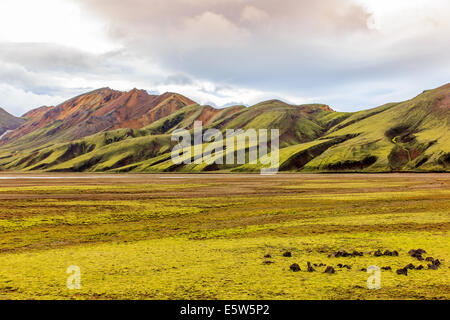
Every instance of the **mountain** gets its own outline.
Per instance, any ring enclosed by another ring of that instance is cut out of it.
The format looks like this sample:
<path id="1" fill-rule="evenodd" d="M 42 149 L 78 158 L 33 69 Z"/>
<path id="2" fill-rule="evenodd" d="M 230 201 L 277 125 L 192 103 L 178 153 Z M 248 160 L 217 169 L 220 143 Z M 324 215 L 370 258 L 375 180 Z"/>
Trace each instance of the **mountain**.
<path id="1" fill-rule="evenodd" d="M 82 138 L 99 132 L 121 128 L 141 128 L 184 107 L 196 103 L 181 95 L 173 93 L 165 93 L 161 95 L 149 95 L 146 91 L 134 89 L 128 92 L 115 91 L 108 88 L 102 88 L 73 98 L 55 107 L 42 107 L 28 112 L 23 116 L 28 120 L 19 127 L 2 137 L 0 144 L 13 143 L 19 149 L 27 148 L 53 142 L 64 142 Z"/>
<path id="2" fill-rule="evenodd" d="M 436 89 L 426 91 L 411 100 L 398 103 L 390 103 L 373 109 L 352 113 L 335 112 L 329 106 L 320 104 L 300 105 L 291 105 L 278 100 L 265 101 L 250 107 L 234 106 L 222 109 L 198 105 L 191 100 L 175 93 L 168 93 L 158 96 L 149 95 L 144 91 L 135 89 L 129 92 L 121 92 L 103 88 L 69 100 L 56 107 L 43 107 L 24 114 L 25 122 L 2 139 L 0 149 L 0 170 L 18 170 L 116 172 L 158 172 L 179 171 L 190 172 L 215 171 L 249 172 L 261 170 L 262 165 L 173 164 L 170 153 L 175 143 L 171 139 L 172 132 L 177 129 L 193 130 L 194 121 L 202 121 L 204 129 L 215 128 L 224 132 L 228 129 L 280 129 L 280 171 L 328 172 L 450 171 L 450 83 Z M 249 144 L 244 151 L 248 153 Z"/>
<path id="3" fill-rule="evenodd" d="M 0 108 L 0 137 L 4 135 L 7 131 L 15 129 L 25 122 L 26 120 L 22 118 L 16 117 L 10 114 L 5 110 L 2 108 Z"/>

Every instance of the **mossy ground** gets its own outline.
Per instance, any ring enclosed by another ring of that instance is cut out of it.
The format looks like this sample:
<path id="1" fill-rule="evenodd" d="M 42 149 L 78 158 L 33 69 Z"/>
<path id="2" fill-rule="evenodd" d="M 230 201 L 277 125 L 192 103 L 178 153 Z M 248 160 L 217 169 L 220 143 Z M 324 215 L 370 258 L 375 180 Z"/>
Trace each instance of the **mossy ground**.
<path id="1" fill-rule="evenodd" d="M 256 175 L 149 175 L 105 176 L 70 174 L 74 178 L 0 180 L 0 298 L 5 299 L 411 299 L 450 299 L 450 249 L 448 240 L 450 231 L 450 174 L 409 175 L 298 175 L 284 174 L 268 177 Z M 392 267 L 393 271 L 381 271 L 381 290 L 368 290 L 366 284 L 369 274 L 360 270 L 372 265 Z M 408 250 L 424 248 L 429 256 L 439 258 L 443 265 L 437 270 L 427 270 L 427 263 L 410 257 Z M 81 290 L 70 290 L 66 288 L 67 269 L 71 264 L 81 267 Z M 349 251 L 357 250 L 365 252 L 364 257 L 332 258 L 328 254 L 341 249 Z M 316 267 L 316 272 L 306 273 L 307 261 L 334 266 L 337 274 L 323 274 L 325 267 Z M 394 271 L 410 263 L 426 266 L 424 270 L 411 270 L 407 276 L 400 276 Z M 398 250 L 399 257 L 375 257 L 369 253 L 378 249 Z M 292 263 L 298 263 L 303 270 L 295 274 L 288 269 Z M 351 270 L 337 268 L 338 263 L 351 265 Z M 282 257 L 284 251 L 292 251 L 292 258 Z M 273 264 L 262 264 L 269 259 Z M 265 254 L 273 257 L 265 260 Z"/>

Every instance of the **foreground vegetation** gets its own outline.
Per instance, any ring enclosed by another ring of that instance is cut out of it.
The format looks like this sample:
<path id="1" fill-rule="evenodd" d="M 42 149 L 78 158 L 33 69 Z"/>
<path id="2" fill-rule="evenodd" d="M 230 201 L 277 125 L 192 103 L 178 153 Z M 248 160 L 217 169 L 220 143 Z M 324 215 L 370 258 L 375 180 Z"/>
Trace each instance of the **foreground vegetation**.
<path id="1" fill-rule="evenodd" d="M 411 175 L 281 175 L 266 177 L 255 175 L 152 175 L 100 176 L 71 174 L 71 177 L 56 179 L 22 179 L 0 180 L 0 299 L 450 299 L 450 248 L 448 243 L 450 227 L 450 174 Z M 361 270 L 372 265 L 392 268 L 381 272 L 381 290 L 370 290 L 365 286 L 369 274 Z M 81 290 L 69 290 L 66 285 L 67 267 L 72 265 L 81 267 Z M 428 270 L 426 261 L 419 261 L 408 254 L 409 249 L 426 249 L 425 257 L 439 258 L 442 264 L 437 270 Z M 328 255 L 339 250 L 363 251 L 362 257 L 333 257 Z M 424 266 L 423 270 L 410 270 L 407 276 L 396 274 L 396 270 L 410 263 Z M 399 256 L 373 256 L 377 249 L 399 251 Z M 336 273 L 328 275 L 320 264 L 335 267 Z M 307 261 L 317 265 L 312 273 L 306 271 Z M 302 268 L 300 272 L 289 271 L 294 262 Z M 338 264 L 348 264 L 352 269 L 338 268 Z M 288 250 L 293 257 L 282 257 Z"/>

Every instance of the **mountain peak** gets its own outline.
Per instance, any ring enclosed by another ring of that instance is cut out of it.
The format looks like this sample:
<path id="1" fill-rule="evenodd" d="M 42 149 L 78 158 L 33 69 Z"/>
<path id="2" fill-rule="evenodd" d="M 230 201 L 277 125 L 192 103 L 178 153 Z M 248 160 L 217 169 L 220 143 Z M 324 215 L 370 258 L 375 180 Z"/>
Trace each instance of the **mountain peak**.
<path id="1" fill-rule="evenodd" d="M 21 128 L 7 134 L 8 141 L 12 141 L 39 129 L 55 124 L 55 128 L 44 138 L 49 141 L 59 134 L 74 140 L 103 131 L 124 128 L 139 129 L 185 106 L 196 103 L 184 96 L 173 93 L 166 93 L 162 95 L 149 95 L 146 90 L 134 88 L 127 92 L 114 90 L 108 87 L 103 87 L 74 97 L 54 107 L 41 106 L 28 112 L 23 116 L 27 120 Z M 158 112 L 152 112 L 157 108 Z"/>
<path id="2" fill-rule="evenodd" d="M 4 133 L 10 130 L 16 129 L 18 127 L 23 123 L 25 122 L 25 119 L 17 117 L 16 117 L 8 112 L 4 109 L 0 107 L 0 136 L 3 136 Z"/>

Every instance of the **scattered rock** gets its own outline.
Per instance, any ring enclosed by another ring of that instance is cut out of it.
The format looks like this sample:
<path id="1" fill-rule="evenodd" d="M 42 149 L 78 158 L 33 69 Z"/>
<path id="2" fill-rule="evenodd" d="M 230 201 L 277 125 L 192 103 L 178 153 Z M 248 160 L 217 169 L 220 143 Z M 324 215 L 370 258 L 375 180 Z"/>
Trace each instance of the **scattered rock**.
<path id="1" fill-rule="evenodd" d="M 354 256 L 363 256 L 363 252 L 359 252 L 355 250 L 352 252 L 353 257 Z"/>
<path id="2" fill-rule="evenodd" d="M 389 266 L 385 266 L 387 267 L 383 267 L 380 269 L 384 270 L 389 271 L 387 270 L 391 270 L 393 269 Z"/>
<path id="3" fill-rule="evenodd" d="M 347 265 L 343 265 L 343 268 L 348 268 L 346 269 L 350 270 L 353 268 L 351 266 Z"/>
<path id="4" fill-rule="evenodd" d="M 308 272 L 312 272 L 317 271 L 311 266 L 310 262 L 307 262 L 307 270 Z"/>
<path id="5" fill-rule="evenodd" d="M 267 254 L 263 257 L 266 258 L 271 258 L 273 257 L 269 254 Z"/>
<path id="6" fill-rule="evenodd" d="M 267 265 L 275 263 L 272 261 L 266 260 L 268 261 L 264 261 L 263 264 Z"/>
<path id="7" fill-rule="evenodd" d="M 430 264 L 428 264 L 428 269 L 435 270 L 436 270 L 440 267 L 441 263 L 439 260 L 440 259 L 436 259 Z"/>
<path id="8" fill-rule="evenodd" d="M 422 254 L 426 253 L 426 251 L 422 249 L 413 249 L 408 252 L 408 253 L 410 256 L 415 258 L 420 261 L 424 260 L 422 256 Z"/>
<path id="9" fill-rule="evenodd" d="M 350 257 L 363 256 L 363 252 L 360 252 L 355 250 L 351 253 L 346 251 L 347 250 L 339 250 L 339 251 L 331 253 L 328 257 Z"/>
<path id="10" fill-rule="evenodd" d="M 288 251 L 283 253 L 283 257 L 292 257 L 292 253 Z"/>
<path id="11" fill-rule="evenodd" d="M 399 275 L 403 275 L 407 276 L 408 269 L 406 268 L 401 268 L 403 269 L 399 269 L 395 272 Z"/>
<path id="12" fill-rule="evenodd" d="M 410 263 L 411 264 L 409 264 L 403 268 L 411 270 L 415 269 L 415 266 L 414 265 Z"/>
<path id="13" fill-rule="evenodd" d="M 333 274 L 335 273 L 335 269 L 333 267 L 329 266 L 328 266 L 324 272 L 325 273 Z"/>
<path id="14" fill-rule="evenodd" d="M 416 267 L 416 270 L 420 270 L 424 269 L 423 265 L 420 265 Z"/>
<path id="15" fill-rule="evenodd" d="M 320 263 L 319 266 L 320 267 L 326 266 L 326 264 Z"/>
<path id="16" fill-rule="evenodd" d="M 376 250 L 378 251 L 375 251 L 373 255 L 376 257 L 378 257 L 383 256 L 383 252 L 382 254 L 381 250 Z"/>
<path id="17" fill-rule="evenodd" d="M 434 258 L 432 257 L 428 257 L 424 260 L 430 262 L 434 263 L 432 262 L 434 262 Z"/>
<path id="18" fill-rule="evenodd" d="M 385 250 L 383 253 L 381 250 L 378 250 L 374 252 L 373 255 L 377 257 L 384 256 L 393 256 L 398 257 L 399 255 L 398 251 L 394 250 L 393 251 L 389 250 Z"/>
<path id="19" fill-rule="evenodd" d="M 296 263 L 295 263 L 290 266 L 290 270 L 294 272 L 297 272 L 301 271 L 301 270 L 300 266 Z"/>

